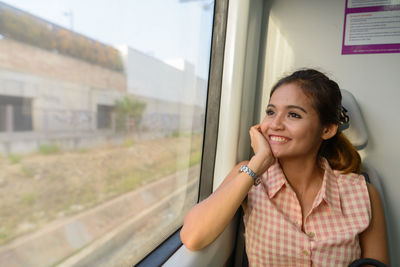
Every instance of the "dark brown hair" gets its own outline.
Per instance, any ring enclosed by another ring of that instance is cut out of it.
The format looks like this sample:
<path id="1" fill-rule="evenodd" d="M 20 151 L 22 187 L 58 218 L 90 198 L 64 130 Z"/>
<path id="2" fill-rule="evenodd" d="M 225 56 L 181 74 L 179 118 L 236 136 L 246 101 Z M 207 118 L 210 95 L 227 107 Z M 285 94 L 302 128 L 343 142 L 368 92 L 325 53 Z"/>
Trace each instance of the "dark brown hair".
<path id="1" fill-rule="evenodd" d="M 319 71 L 312 69 L 301 69 L 279 80 L 272 88 L 270 96 L 282 85 L 292 83 L 296 83 L 311 100 L 314 108 L 317 112 L 321 123 L 324 127 L 331 124 L 340 124 L 341 118 L 342 107 L 341 103 L 342 97 L 338 84 Z M 338 130 L 336 134 L 332 138 L 323 141 L 319 150 L 318 155 L 327 159 L 332 168 L 347 173 L 353 172 L 360 173 L 361 169 L 361 159 L 357 151 L 346 137 Z"/>

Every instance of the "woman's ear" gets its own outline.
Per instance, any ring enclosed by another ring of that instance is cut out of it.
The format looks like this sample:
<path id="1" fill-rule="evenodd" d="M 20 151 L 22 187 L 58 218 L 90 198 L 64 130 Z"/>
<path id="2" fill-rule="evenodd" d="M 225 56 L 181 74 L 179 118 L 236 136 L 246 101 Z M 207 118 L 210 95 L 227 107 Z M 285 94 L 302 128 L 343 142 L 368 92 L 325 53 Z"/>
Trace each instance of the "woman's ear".
<path id="1" fill-rule="evenodd" d="M 338 129 L 338 125 L 336 124 L 331 124 L 327 126 L 322 127 L 324 128 L 323 129 L 321 137 L 323 140 L 327 140 L 331 138 L 336 134 Z"/>

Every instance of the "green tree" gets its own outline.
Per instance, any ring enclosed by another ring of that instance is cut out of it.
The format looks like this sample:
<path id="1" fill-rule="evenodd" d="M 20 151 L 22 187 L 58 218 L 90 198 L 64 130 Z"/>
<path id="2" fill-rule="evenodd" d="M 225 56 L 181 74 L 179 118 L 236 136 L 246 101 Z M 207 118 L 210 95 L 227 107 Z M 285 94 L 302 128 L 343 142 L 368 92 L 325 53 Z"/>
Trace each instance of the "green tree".
<path id="1" fill-rule="evenodd" d="M 146 107 L 146 103 L 132 97 L 126 96 L 120 100 L 116 100 L 115 104 L 116 120 L 116 131 L 124 131 L 131 132 L 137 129 L 140 124 L 142 117 L 144 111 Z"/>

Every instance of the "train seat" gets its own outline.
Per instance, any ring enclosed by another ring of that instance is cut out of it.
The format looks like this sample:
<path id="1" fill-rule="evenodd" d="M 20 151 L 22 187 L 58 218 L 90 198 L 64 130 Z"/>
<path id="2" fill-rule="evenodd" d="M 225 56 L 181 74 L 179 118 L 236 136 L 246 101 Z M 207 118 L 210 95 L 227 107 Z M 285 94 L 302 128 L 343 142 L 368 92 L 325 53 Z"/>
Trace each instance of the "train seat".
<path id="1" fill-rule="evenodd" d="M 343 130 L 343 133 L 349 140 L 357 150 L 362 150 L 367 146 L 368 142 L 368 132 L 365 121 L 362 115 L 361 111 L 357 102 L 355 98 L 348 90 L 343 89 L 341 90 L 342 96 L 342 106 L 347 110 L 347 114 L 349 117 L 349 124 L 347 128 Z M 388 214 L 387 209 L 384 192 L 381 180 L 377 173 L 371 164 L 366 160 L 362 160 L 362 172 L 367 182 L 373 184 L 378 191 L 380 195 L 383 205 L 386 222 L 388 221 L 387 214 Z M 353 267 L 362 266 L 368 264 L 375 266 L 386 266 L 382 263 L 374 260 L 369 262 L 365 261 L 370 259 L 361 259 L 354 262 L 349 266 Z"/>
<path id="2" fill-rule="evenodd" d="M 349 140 L 357 150 L 362 150 L 367 146 L 368 142 L 368 132 L 365 121 L 362 115 L 361 111 L 357 102 L 355 98 L 348 90 L 342 89 L 342 103 L 343 107 L 347 110 L 347 114 L 349 117 L 349 126 L 343 132 L 344 134 Z M 362 162 L 362 173 L 365 177 L 367 181 L 375 186 L 379 193 L 381 197 L 383 203 L 385 214 L 387 214 L 386 209 L 386 204 L 385 197 L 381 180 L 377 173 L 371 164 L 364 160 Z"/>

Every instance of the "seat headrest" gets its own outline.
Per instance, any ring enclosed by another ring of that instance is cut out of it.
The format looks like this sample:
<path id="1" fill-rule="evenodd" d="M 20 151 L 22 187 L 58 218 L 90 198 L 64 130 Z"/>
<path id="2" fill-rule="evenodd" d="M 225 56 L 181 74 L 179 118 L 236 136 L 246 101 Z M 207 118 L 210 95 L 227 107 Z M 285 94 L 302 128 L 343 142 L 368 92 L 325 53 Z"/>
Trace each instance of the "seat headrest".
<path id="1" fill-rule="evenodd" d="M 361 113 L 359 106 L 356 101 L 355 97 L 348 91 L 344 89 L 341 89 L 342 99 L 342 106 L 347 110 L 347 114 L 349 117 L 349 127 L 342 132 L 349 140 L 357 150 L 361 150 L 367 145 L 368 141 L 368 136 L 366 124 Z"/>

